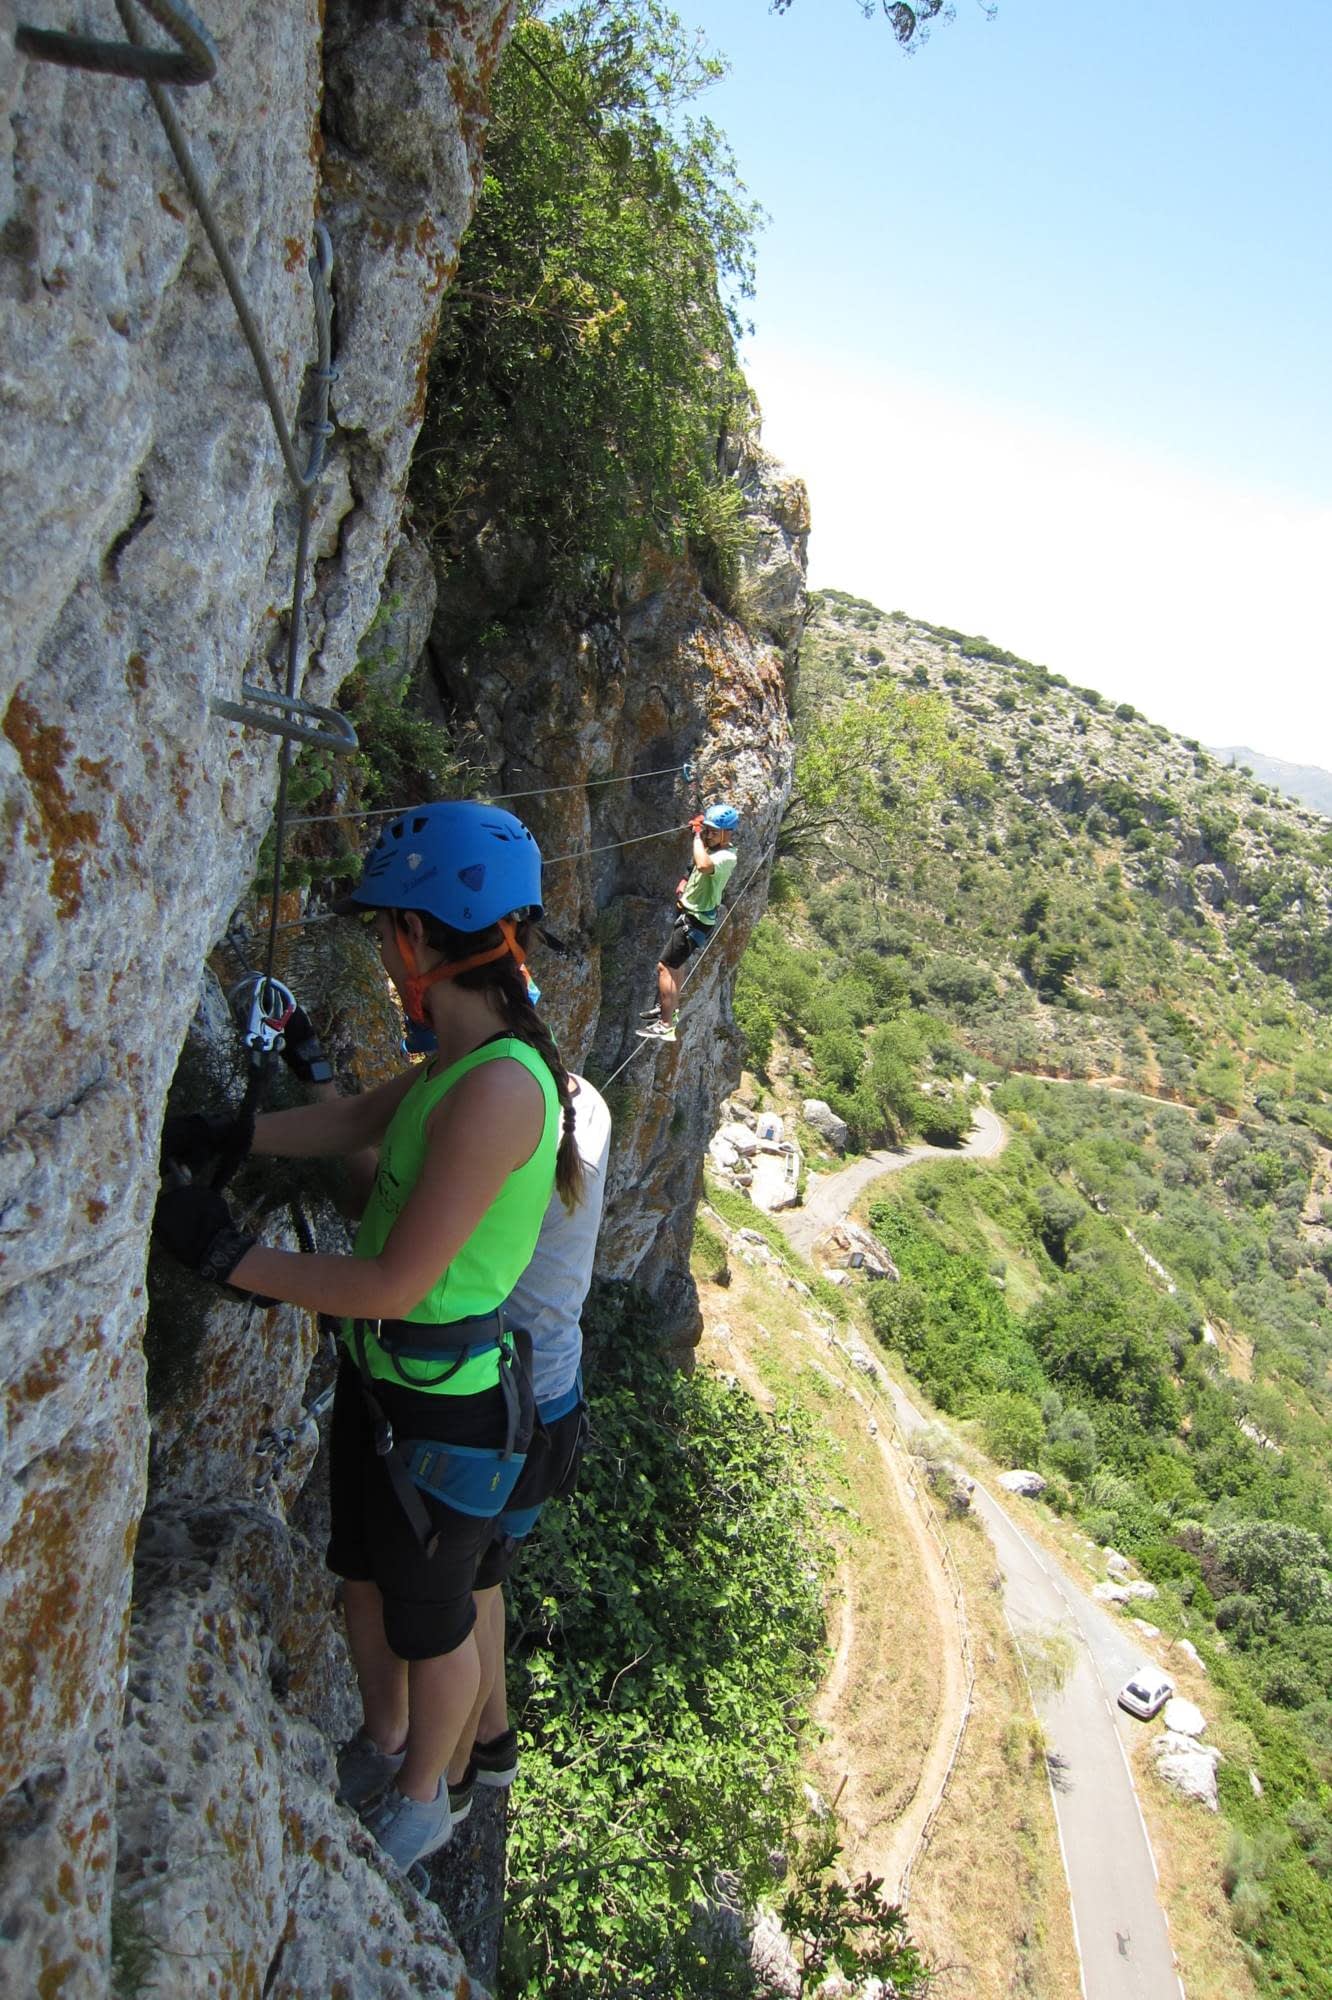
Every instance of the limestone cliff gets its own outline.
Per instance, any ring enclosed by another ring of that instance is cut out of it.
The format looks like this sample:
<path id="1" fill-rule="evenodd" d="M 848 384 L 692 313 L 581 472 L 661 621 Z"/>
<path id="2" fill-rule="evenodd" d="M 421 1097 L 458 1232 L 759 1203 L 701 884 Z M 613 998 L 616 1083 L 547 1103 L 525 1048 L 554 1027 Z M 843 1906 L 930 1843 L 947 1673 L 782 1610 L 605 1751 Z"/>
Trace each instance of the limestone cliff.
<path id="1" fill-rule="evenodd" d="M 210 715 L 209 698 L 270 677 L 292 575 L 292 505 L 249 355 L 142 85 L 48 66 L 16 52 L 11 8 L 0 36 L 0 755 L 9 946 L 2 971 L 7 1053 L 0 1173 L 0 1279 L 6 1302 L 0 1537 L 0 1947 L 21 1991 L 99 1995 L 107 1988 L 131 1561 L 144 1499 L 148 1440 L 142 1357 L 144 1255 L 164 1094 L 198 996 L 200 963 L 249 879 L 273 797 L 275 743 Z M 313 336 L 305 261 L 318 215 L 332 232 L 338 428 L 318 506 L 306 692 L 330 700 L 374 611 L 397 525 L 434 320 L 473 202 L 488 80 L 510 20 L 509 0 L 446 4 L 212 0 L 206 14 L 222 58 L 215 84 L 172 95 L 270 348 L 287 408 L 296 408 Z M 213 1827 L 245 1906 L 246 1929 L 165 1937 L 142 1990 L 184 1992 L 217 1977 L 231 1991 L 331 1990 L 287 1981 L 277 1962 L 296 1875 L 319 1876 L 290 1840 L 281 1787 L 247 1770 L 248 1829 L 233 1815 Z M 240 1718 L 222 1683 L 189 1694 L 212 1731 L 194 1743 L 199 1786 Z M 236 1601 L 225 1647 L 234 1677 L 263 1620 Z M 356 1980 L 357 1992 L 411 1990 L 405 1954 L 397 1974 Z M 113 8 L 82 9 L 94 33 L 120 34 Z M 66 26 L 66 11 L 30 0 L 37 26 Z M 179 1621 L 215 1611 L 183 1585 Z M 181 1684 L 162 1734 L 179 1743 Z M 195 1879 L 192 1907 L 211 1910 L 211 1885 Z M 179 1854 L 160 1842 L 160 1866 L 178 1871 Z"/>
<path id="2" fill-rule="evenodd" d="M 567 1057 L 612 1086 L 616 1133 L 598 1269 L 606 1275 L 636 1279 L 655 1295 L 686 1349 L 695 1337 L 693 1293 L 686 1277 L 693 1212 L 718 1103 L 740 1067 L 728 1010 L 733 971 L 765 900 L 777 830 L 789 794 L 792 763 L 785 674 L 802 619 L 807 506 L 803 486 L 752 447 L 739 455 L 734 474 L 745 495 L 749 540 L 732 611 L 717 605 L 689 561 L 661 562 L 623 587 L 615 611 L 586 623 L 543 607 L 510 616 L 490 642 L 457 649 L 444 596 L 427 651 L 436 690 L 503 792 L 534 791 L 516 804 L 542 840 L 550 927 L 574 947 L 566 960 L 542 956 L 539 975 Z M 688 819 L 711 800 L 730 799 L 743 814 L 738 858 L 723 926 L 706 954 L 690 964 L 677 1045 L 646 1049 L 633 1038 L 639 1014 L 655 995 L 655 966 L 670 926 L 675 885 L 689 865 Z"/>
<path id="3" fill-rule="evenodd" d="M 16 53 L 8 28 L 0 44 L 0 591 L 7 1051 L 0 1164 L 0 1383 L 0 1952 L 15 1989 L 75 1997 L 125 1991 L 388 1995 L 466 1990 L 460 1960 L 434 1908 L 380 1870 L 354 1820 L 331 1804 L 331 1747 L 352 1717 L 346 1665 L 318 1549 L 317 1429 L 302 1412 L 318 1338 L 304 1317 L 157 1288 L 154 1410 L 144 1396 L 145 1253 L 163 1101 L 200 996 L 200 968 L 247 889 L 273 800 L 275 744 L 211 714 L 209 699 L 276 676 L 291 583 L 293 504 L 232 310 L 141 85 L 37 64 Z M 678 827 L 706 796 L 731 795 L 747 814 L 733 917 L 692 984 L 679 1046 L 637 1053 L 619 1081 L 619 1149 L 602 1268 L 647 1282 L 690 1325 L 686 1242 L 705 1138 L 729 1062 L 728 977 L 761 904 L 790 765 L 783 669 L 802 609 L 804 496 L 755 453 L 736 467 L 755 530 L 738 616 L 719 610 L 684 563 L 643 576 L 612 617 L 591 624 L 539 605 L 494 649 L 430 644 L 440 699 L 473 722 L 497 789 L 579 786 L 530 803 L 551 869 L 551 920 L 575 952 L 541 973 L 565 1048 L 604 1077 L 628 1055 L 686 848 Z M 259 9 L 213 0 L 207 18 L 223 59 L 215 84 L 173 96 L 294 412 L 312 351 L 306 256 L 317 217 L 334 238 L 335 435 L 319 497 L 304 692 L 332 702 L 381 601 L 409 600 L 423 564 L 398 530 L 434 320 L 474 199 L 488 80 L 510 22 L 510 0 L 308 0 Z M 215 1089 L 230 1027 L 206 1006 L 193 1028 L 195 1058 Z M 698 776 L 601 787 L 586 781 L 689 760 Z M 88 26 L 113 37 L 116 17 L 98 1 Z M 65 24 L 36 0 L 40 26 Z"/>

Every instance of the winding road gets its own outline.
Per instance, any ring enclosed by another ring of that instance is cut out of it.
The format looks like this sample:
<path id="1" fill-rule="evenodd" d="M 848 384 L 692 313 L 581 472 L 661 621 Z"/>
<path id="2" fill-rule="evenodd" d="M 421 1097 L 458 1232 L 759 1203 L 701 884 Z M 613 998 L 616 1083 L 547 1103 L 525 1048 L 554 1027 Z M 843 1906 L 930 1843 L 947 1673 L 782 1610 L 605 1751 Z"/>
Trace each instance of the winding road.
<path id="1" fill-rule="evenodd" d="M 972 1502 L 990 1534 L 1004 1583 L 1006 1613 L 1017 1637 L 1062 1631 L 1074 1642 L 1075 1664 L 1060 1692 L 1033 1690 L 1033 1705 L 1045 1732 L 1052 1774 L 1052 1793 L 1081 1959 L 1083 2000 L 1181 2000 L 1183 1993 L 1157 1891 L 1156 1866 L 1128 1763 L 1127 1746 L 1140 1727 L 1115 1706 L 1115 1693 L 1144 1656 L 1130 1629 L 1069 1580 L 1018 1526 L 1005 1506 L 978 1482 Z M 994 1112 L 978 1106 L 972 1133 L 959 1149 L 918 1146 L 896 1153 L 874 1153 L 831 1175 L 809 1180 L 805 1208 L 776 1215 L 790 1241 L 807 1256 L 822 1233 L 845 1216 L 858 1195 L 879 1178 L 931 1158 L 993 1159 L 1007 1143 L 1007 1131 Z M 900 1423 L 907 1433 L 929 1421 L 902 1389 L 887 1384 Z"/>

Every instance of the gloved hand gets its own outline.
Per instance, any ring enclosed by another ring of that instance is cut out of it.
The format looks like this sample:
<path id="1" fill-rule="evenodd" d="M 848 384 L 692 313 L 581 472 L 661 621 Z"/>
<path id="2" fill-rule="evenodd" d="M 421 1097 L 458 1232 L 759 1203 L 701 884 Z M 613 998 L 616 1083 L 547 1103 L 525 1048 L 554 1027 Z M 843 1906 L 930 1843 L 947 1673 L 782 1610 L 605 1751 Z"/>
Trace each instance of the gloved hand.
<path id="1" fill-rule="evenodd" d="M 703 814 L 699 814 L 694 816 L 690 823 L 693 833 L 697 836 L 701 836 L 704 824 Z"/>
<path id="2" fill-rule="evenodd" d="M 228 1285 L 232 1272 L 257 1239 L 237 1227 L 224 1197 L 213 1188 L 198 1183 L 165 1190 L 159 1197 L 153 1219 L 153 1235 L 158 1245 L 203 1277 L 221 1285 Z M 240 1287 L 233 1288 L 266 1304 L 274 1303 Z"/>
<path id="3" fill-rule="evenodd" d="M 295 1077 L 306 1085 L 330 1083 L 333 1077 L 332 1069 L 308 1015 L 299 1004 L 290 1016 L 283 1030 L 282 1058 Z"/>
<path id="4" fill-rule="evenodd" d="M 195 1172 L 224 1157 L 237 1164 L 247 1155 L 253 1142 L 254 1120 L 252 1115 L 242 1118 L 230 1113 L 189 1113 L 167 1118 L 161 1136 L 160 1158 L 163 1171 L 172 1164 Z"/>

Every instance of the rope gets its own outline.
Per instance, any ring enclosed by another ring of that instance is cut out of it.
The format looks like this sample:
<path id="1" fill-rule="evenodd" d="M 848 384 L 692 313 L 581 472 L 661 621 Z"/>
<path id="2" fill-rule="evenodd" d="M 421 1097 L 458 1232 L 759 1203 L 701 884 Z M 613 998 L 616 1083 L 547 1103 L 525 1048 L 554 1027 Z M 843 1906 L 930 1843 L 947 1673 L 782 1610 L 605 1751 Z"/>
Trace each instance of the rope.
<path id="1" fill-rule="evenodd" d="M 633 783 L 665 775 L 674 775 L 680 772 L 691 773 L 691 765 L 687 762 L 679 766 L 601 778 L 592 778 L 576 783 L 556 785 L 502 793 L 487 793 L 484 803 L 495 803 Z M 411 804 L 377 808 L 345 808 L 340 811 L 289 818 L 287 825 L 292 826 L 323 823 L 348 819 L 374 819 L 394 816 L 412 810 Z"/>

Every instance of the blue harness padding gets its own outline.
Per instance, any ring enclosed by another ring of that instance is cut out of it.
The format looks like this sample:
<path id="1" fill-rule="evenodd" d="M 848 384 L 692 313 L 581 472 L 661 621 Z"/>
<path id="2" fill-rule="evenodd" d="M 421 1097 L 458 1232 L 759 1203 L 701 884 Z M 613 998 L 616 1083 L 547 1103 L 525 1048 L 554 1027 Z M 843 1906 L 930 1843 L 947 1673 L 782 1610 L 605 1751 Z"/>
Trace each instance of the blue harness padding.
<path id="1" fill-rule="evenodd" d="M 705 945 L 712 935 L 713 925 L 705 923 L 681 905 L 677 905 L 677 923 L 685 927 L 691 945 L 697 949 Z"/>
<path id="2" fill-rule="evenodd" d="M 526 1463 L 526 1453 L 510 1452 L 505 1456 L 496 1450 L 418 1440 L 404 1440 L 399 1447 L 404 1468 L 412 1484 L 454 1510 L 479 1518 L 492 1518 L 501 1513 Z"/>
<path id="3" fill-rule="evenodd" d="M 355 1321 L 356 1359 L 362 1395 L 373 1429 L 375 1451 L 427 1559 L 432 1560 L 439 1546 L 439 1532 L 419 1497 L 423 1491 L 461 1513 L 484 1519 L 495 1518 L 513 1491 L 526 1460 L 533 1406 L 530 1393 L 531 1339 L 525 1331 L 506 1332 L 501 1313 L 457 1324 L 474 1329 L 493 1320 L 498 1331 L 500 1350 L 499 1385 L 506 1411 L 506 1436 L 503 1449 L 472 1447 L 419 1439 L 396 1440 L 392 1424 L 379 1401 L 365 1360 L 367 1321 Z M 432 1388 L 449 1379 L 468 1357 L 465 1345 Z M 427 1338 L 440 1329 L 423 1329 Z"/>
<path id="4" fill-rule="evenodd" d="M 584 1387 L 580 1366 L 573 1383 L 567 1391 L 539 1403 L 536 1408 L 537 1420 L 542 1426 L 550 1426 L 566 1417 L 583 1401 Z M 496 1533 L 520 1541 L 532 1531 L 546 1503 L 544 1499 L 532 1506 L 518 1509 L 504 1508 L 496 1522 Z"/>
<path id="5" fill-rule="evenodd" d="M 577 1372 L 573 1383 L 566 1392 L 536 1404 L 537 1419 L 542 1423 L 548 1425 L 558 1421 L 571 1412 L 583 1398 L 583 1382 L 580 1368 Z"/>

